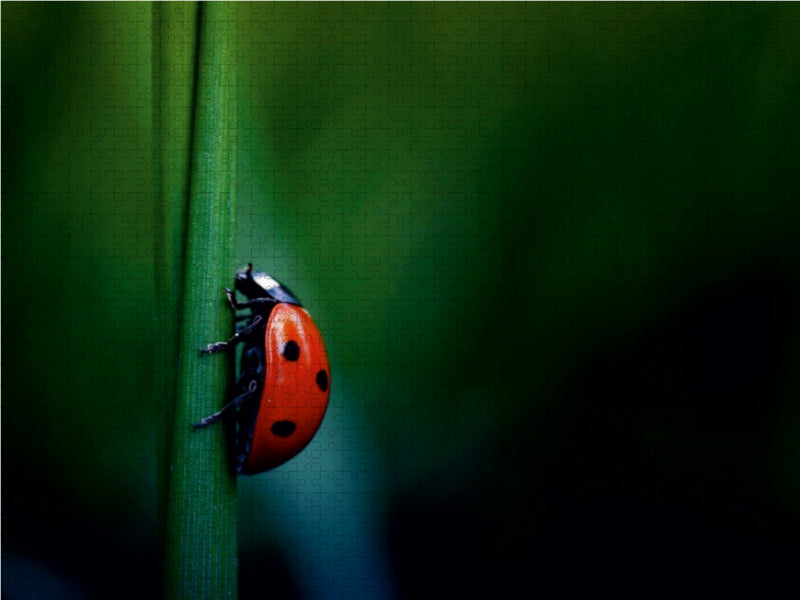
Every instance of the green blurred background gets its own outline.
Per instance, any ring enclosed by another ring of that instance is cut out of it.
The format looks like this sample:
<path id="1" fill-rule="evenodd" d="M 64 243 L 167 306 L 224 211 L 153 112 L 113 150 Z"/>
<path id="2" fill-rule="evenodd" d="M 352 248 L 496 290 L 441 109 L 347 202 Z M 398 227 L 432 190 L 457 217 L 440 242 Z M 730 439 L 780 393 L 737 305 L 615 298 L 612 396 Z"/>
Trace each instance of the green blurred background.
<path id="1" fill-rule="evenodd" d="M 698 582 L 720 589 L 791 582 L 792 556 L 800 550 L 800 457 L 797 168 L 800 145 L 800 12 L 797 6 L 611 5 L 455 3 L 277 4 L 231 5 L 237 33 L 239 135 L 237 257 L 273 274 L 297 293 L 324 332 L 332 364 L 332 402 L 321 431 L 305 453 L 271 473 L 239 480 L 241 598 L 348 598 L 497 597 L 511 590 L 639 590 Z M 152 7 L 146 3 L 2 4 L 3 121 L 2 352 L 3 597 L 154 597 L 161 590 L 158 546 L 157 439 L 161 418 L 154 380 L 155 224 L 152 111 Z M 219 271 L 220 288 L 234 275 Z"/>

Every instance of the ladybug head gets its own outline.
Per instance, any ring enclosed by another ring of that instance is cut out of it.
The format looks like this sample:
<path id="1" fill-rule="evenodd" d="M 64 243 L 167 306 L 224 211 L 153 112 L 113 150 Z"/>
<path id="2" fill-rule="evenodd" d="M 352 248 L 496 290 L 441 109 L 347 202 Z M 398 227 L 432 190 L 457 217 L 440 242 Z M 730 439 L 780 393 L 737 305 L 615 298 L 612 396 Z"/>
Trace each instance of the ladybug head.
<path id="1" fill-rule="evenodd" d="M 235 288 L 250 299 L 263 298 L 271 298 L 278 302 L 300 305 L 300 303 L 296 296 L 286 287 L 262 271 L 253 271 L 252 264 L 248 264 L 247 268 L 236 273 Z"/>

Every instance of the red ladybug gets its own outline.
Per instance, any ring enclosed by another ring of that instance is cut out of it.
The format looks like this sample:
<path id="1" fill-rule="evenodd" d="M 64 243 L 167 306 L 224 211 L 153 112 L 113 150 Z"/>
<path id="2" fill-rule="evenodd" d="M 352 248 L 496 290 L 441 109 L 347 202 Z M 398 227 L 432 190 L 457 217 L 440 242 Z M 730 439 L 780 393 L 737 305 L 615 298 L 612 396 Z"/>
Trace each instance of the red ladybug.
<path id="1" fill-rule="evenodd" d="M 320 425 L 327 407 L 330 390 L 329 364 L 322 338 L 314 322 L 293 293 L 264 272 L 254 271 L 250 265 L 236 274 L 235 288 L 247 298 L 247 302 L 238 303 L 234 291 L 224 288 L 233 311 L 249 309 L 249 313 L 235 318 L 245 324 L 229 341 L 211 344 L 202 350 L 203 354 L 235 349 L 240 342 L 244 344 L 233 399 L 219 411 L 203 419 L 192 427 L 204 427 L 222 419 L 230 424 L 233 442 L 233 457 L 236 471 L 245 474 L 256 474 L 278 466 L 296 455 L 310 442 Z"/>

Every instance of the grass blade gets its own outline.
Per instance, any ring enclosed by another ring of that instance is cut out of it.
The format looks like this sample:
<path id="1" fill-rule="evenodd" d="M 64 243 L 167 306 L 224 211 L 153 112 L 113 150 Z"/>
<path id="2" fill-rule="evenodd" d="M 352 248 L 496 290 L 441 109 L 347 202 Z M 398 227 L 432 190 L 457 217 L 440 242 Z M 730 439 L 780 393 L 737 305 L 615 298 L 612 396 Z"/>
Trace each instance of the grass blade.
<path id="1" fill-rule="evenodd" d="M 228 17 L 229 5 L 221 3 L 202 3 L 198 10 L 199 24 L 188 208 L 185 233 L 185 257 L 178 372 L 170 464 L 165 553 L 166 598 L 236 598 L 237 588 L 236 529 L 236 495 L 235 477 L 227 461 L 223 427 L 216 427 L 194 432 L 190 424 L 215 411 L 225 399 L 229 365 L 224 356 L 201 357 L 199 350 L 208 342 L 227 337 L 232 319 L 221 289 L 232 272 L 234 199 L 231 194 L 231 171 L 235 165 L 235 103 L 232 47 L 233 23 Z"/>

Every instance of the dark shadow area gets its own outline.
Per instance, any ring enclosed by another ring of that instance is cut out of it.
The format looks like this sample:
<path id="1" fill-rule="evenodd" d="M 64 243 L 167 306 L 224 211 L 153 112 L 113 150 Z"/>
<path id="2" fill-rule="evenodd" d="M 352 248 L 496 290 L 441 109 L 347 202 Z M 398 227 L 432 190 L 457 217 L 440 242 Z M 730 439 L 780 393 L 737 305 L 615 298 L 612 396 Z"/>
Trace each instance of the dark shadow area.
<path id="1" fill-rule="evenodd" d="M 520 590 L 535 593 L 606 591 L 648 595 L 666 590 L 707 590 L 715 593 L 795 585 L 795 558 L 800 550 L 800 522 L 776 496 L 773 462 L 778 428 L 789 408 L 785 387 L 790 337 L 795 334 L 796 290 L 773 272 L 759 272 L 698 293 L 686 306 L 627 346 L 610 348 L 576 371 L 543 424 L 509 423 L 494 432 L 471 476 L 449 491 L 436 490 L 441 472 L 396 503 L 388 528 L 400 590 L 406 598 L 495 597 Z"/>

